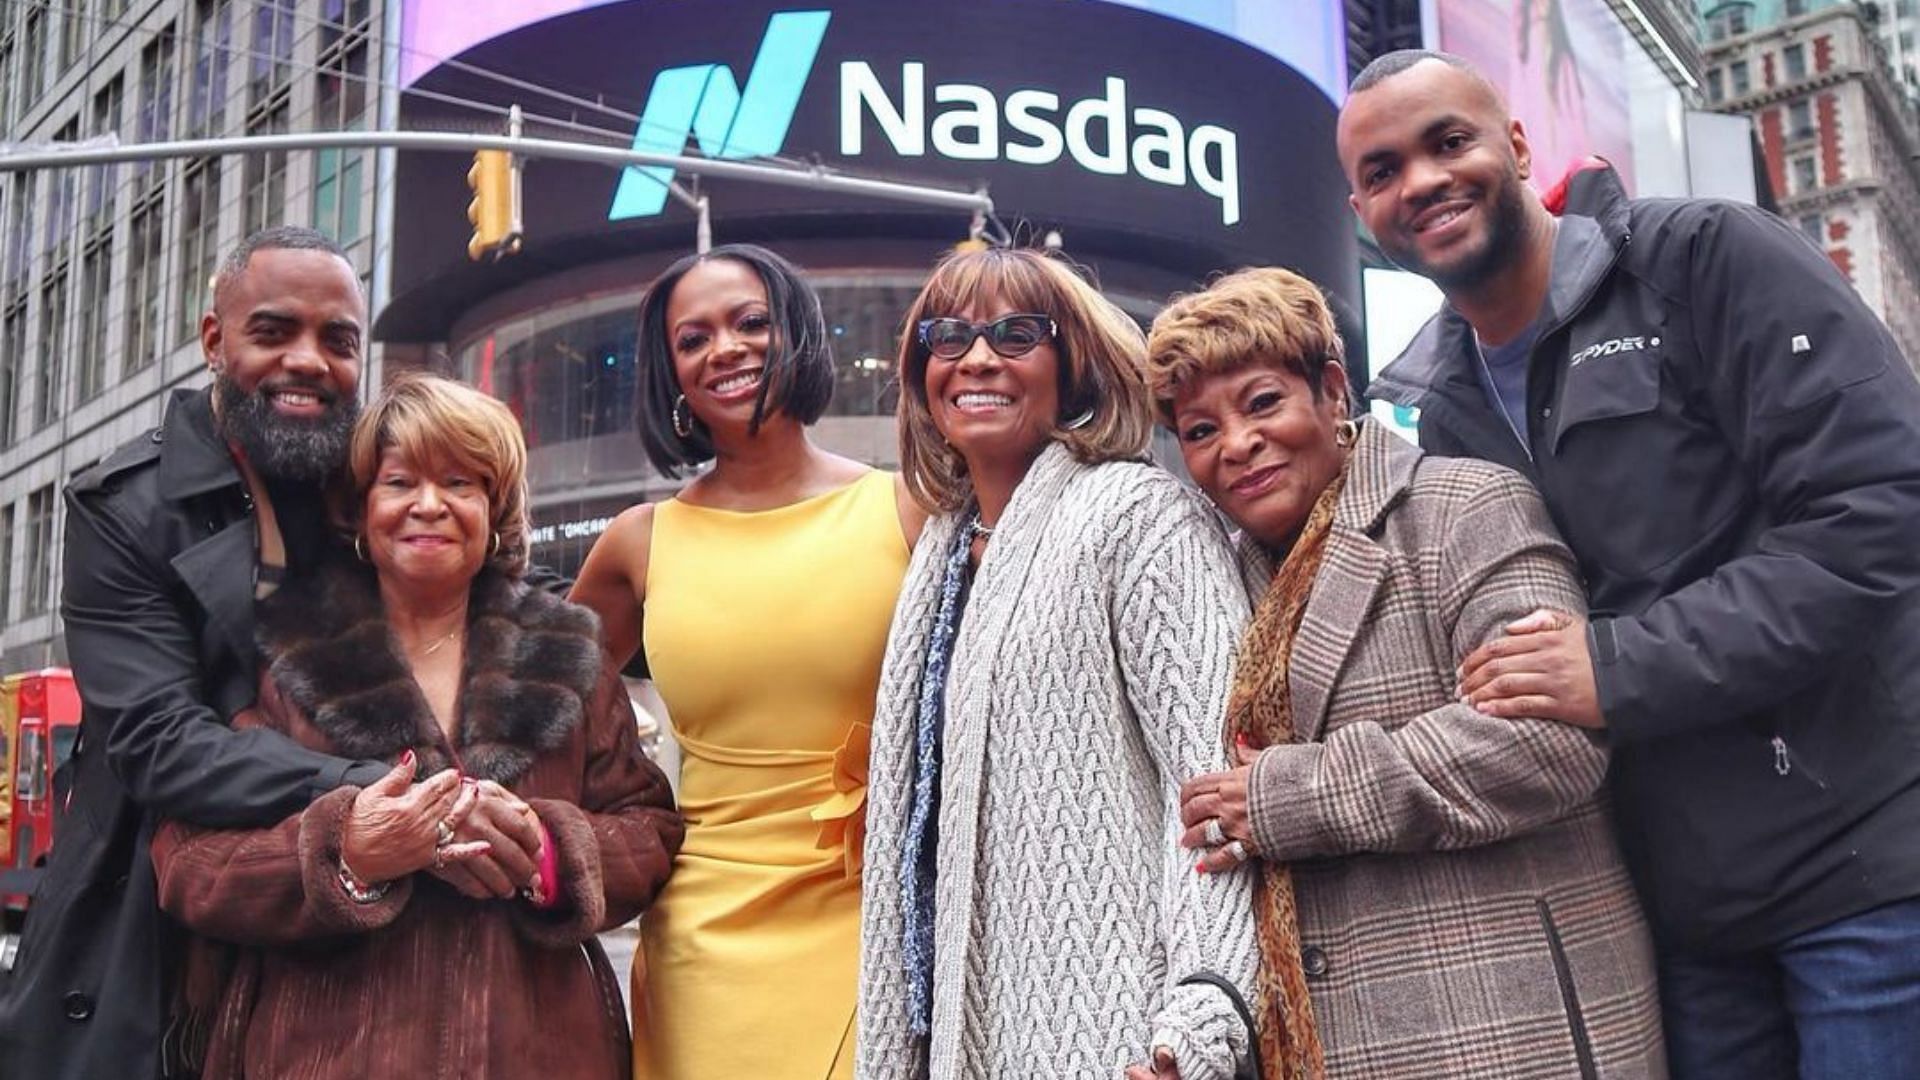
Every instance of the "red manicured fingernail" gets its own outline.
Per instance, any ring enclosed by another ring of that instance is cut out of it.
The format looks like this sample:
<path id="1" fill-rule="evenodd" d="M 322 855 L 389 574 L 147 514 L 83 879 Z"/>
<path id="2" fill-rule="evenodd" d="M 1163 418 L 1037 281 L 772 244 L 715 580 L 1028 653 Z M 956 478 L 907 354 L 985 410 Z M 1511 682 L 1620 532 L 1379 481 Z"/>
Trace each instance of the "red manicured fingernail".
<path id="1" fill-rule="evenodd" d="M 412 749 L 408 749 L 403 753 L 401 761 L 405 766 L 412 767 L 415 763 L 415 754 Z"/>

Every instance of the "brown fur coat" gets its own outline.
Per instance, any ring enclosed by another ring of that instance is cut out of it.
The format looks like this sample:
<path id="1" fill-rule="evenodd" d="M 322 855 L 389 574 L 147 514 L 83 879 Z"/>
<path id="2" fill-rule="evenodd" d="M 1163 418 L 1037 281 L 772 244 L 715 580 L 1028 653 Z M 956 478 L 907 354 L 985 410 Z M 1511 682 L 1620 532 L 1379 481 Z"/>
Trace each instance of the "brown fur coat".
<path id="1" fill-rule="evenodd" d="M 409 747 L 419 756 L 422 777 L 456 762 L 467 775 L 498 781 L 529 801 L 548 828 L 559 857 L 561 903 L 547 912 L 515 901 L 471 901 L 424 872 L 395 883 L 384 898 L 368 905 L 351 902 L 336 880 L 341 832 L 357 787 L 321 794 L 307 810 L 268 830 L 209 830 L 165 822 L 152 845 L 163 909 L 202 936 L 242 947 L 214 1012 L 204 1076 L 344 1077 L 617 1077 L 628 1071 L 627 1023 L 617 986 L 593 935 L 636 916 L 665 881 L 683 832 L 665 777 L 638 749 L 629 698 L 602 652 L 591 612 L 485 572 L 473 586 L 456 739 L 448 744 L 391 636 L 370 571 L 347 563 L 281 589 L 259 612 L 263 673 L 259 703 L 235 722 L 278 731 L 307 746 L 348 757 L 392 761 Z"/>

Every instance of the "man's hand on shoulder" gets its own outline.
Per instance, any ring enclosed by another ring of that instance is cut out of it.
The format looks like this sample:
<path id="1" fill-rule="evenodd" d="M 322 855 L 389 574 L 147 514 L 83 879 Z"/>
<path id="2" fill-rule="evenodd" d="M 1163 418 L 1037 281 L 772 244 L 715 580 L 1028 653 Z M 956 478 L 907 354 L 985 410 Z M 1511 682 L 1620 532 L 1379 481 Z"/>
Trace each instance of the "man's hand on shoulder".
<path id="1" fill-rule="evenodd" d="M 1540 717 L 1591 729 L 1606 727 L 1598 704 L 1595 678 L 1587 641 L 1587 620 L 1557 611 L 1541 609 L 1505 626 L 1505 635 L 1479 647 L 1461 664 L 1457 692 L 1462 702 L 1487 715 L 1505 718 Z"/>

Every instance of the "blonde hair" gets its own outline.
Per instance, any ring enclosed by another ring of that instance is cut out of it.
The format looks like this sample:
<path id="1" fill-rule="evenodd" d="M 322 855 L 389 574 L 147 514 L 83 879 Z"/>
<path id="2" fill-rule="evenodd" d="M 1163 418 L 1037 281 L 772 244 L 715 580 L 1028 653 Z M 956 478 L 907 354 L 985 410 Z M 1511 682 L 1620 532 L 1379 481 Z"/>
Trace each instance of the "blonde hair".
<path id="1" fill-rule="evenodd" d="M 1066 446 L 1076 459 L 1088 464 L 1139 457 L 1152 435 L 1152 405 L 1144 371 L 1145 343 L 1139 327 L 1064 260 L 1032 250 L 995 248 L 947 256 L 936 268 L 909 310 L 896 365 L 904 384 L 897 412 L 903 477 L 914 499 L 932 510 L 950 512 L 961 508 L 972 493 L 963 458 L 945 440 L 933 422 L 926 395 L 927 354 L 918 338 L 918 324 L 924 319 L 957 315 L 992 297 L 1013 311 L 1048 315 L 1058 327 L 1053 344 L 1059 358 L 1060 407 L 1066 419 L 1090 413 L 1092 418 L 1070 430 L 1058 421 L 1051 437 Z"/>
<path id="2" fill-rule="evenodd" d="M 394 378 L 356 422 L 349 448 L 350 497 L 341 500 L 339 518 L 355 533 L 360 527 L 366 496 L 373 484 L 382 454 L 391 448 L 419 467 L 432 470 L 468 472 L 480 478 L 488 498 L 491 530 L 498 538 L 497 548 L 489 541 L 489 564 L 512 579 L 523 575 L 528 559 L 527 448 L 518 421 L 505 405 L 489 395 L 454 380 L 424 372 L 406 372 Z"/>
<path id="3" fill-rule="evenodd" d="M 1324 295 L 1313 282 L 1284 268 L 1246 268 L 1220 278 L 1203 291 L 1176 297 L 1155 319 L 1148 336 L 1147 372 L 1160 417 L 1171 425 L 1173 403 L 1178 391 L 1198 378 L 1232 371 L 1253 363 L 1281 367 L 1305 379 L 1316 402 L 1322 397 L 1324 363 L 1344 361 L 1344 346 Z"/>

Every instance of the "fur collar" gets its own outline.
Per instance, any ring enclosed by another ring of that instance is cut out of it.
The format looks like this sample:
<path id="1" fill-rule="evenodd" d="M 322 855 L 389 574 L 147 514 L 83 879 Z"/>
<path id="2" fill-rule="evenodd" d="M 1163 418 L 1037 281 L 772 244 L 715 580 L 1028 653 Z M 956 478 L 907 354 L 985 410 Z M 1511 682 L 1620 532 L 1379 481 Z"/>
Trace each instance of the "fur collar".
<path id="1" fill-rule="evenodd" d="M 437 723 L 388 626 L 371 568 L 337 558 L 312 575 L 288 584 L 259 606 L 258 637 L 268 674 L 283 695 L 345 757 L 389 761 L 409 747 L 417 752 L 423 777 L 451 764 Z M 539 753 L 562 747 L 582 721 L 604 668 L 596 617 L 588 610 L 484 569 L 472 586 L 459 708 L 459 762 L 465 775 L 510 785 L 525 773 Z"/>

